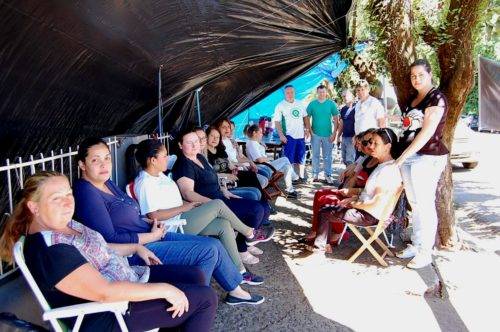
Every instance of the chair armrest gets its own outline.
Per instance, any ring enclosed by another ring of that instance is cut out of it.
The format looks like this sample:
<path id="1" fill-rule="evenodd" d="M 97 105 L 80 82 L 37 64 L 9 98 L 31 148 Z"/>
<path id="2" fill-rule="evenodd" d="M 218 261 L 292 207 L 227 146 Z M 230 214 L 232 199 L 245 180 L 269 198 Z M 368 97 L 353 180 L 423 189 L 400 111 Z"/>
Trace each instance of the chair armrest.
<path id="1" fill-rule="evenodd" d="M 166 226 L 182 226 L 187 224 L 187 223 L 186 219 L 178 219 L 172 220 L 168 219 L 166 220 L 159 220 L 160 223 L 162 223 Z"/>
<path id="2" fill-rule="evenodd" d="M 124 314 L 128 308 L 128 301 L 123 301 L 119 302 L 111 302 L 107 303 L 95 302 L 91 302 L 85 303 L 69 306 L 52 309 L 43 313 L 43 318 L 45 321 L 53 319 L 67 318 L 71 317 L 75 317 L 82 314 L 89 314 L 103 312 L 119 312 Z"/>

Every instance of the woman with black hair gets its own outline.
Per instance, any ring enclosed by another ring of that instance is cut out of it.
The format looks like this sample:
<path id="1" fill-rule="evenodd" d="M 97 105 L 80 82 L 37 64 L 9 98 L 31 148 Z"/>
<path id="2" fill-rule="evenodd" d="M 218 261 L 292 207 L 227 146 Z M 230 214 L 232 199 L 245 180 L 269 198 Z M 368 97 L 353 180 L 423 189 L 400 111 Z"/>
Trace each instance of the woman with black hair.
<path id="1" fill-rule="evenodd" d="M 441 91 L 433 86 L 431 68 L 428 60 L 418 59 L 410 67 L 410 77 L 411 83 L 416 92 L 416 96 L 412 99 L 402 113 L 403 117 L 403 134 L 400 140 L 402 154 L 395 162 L 401 169 L 406 196 L 412 209 L 412 218 L 413 232 L 411 237 L 412 243 L 404 250 L 396 255 L 400 258 L 413 258 L 406 266 L 412 268 L 422 268 L 432 263 L 432 250 L 434 246 L 438 222 L 437 213 L 435 203 L 437 184 L 447 162 L 449 152 L 442 139 L 448 106 L 446 97 Z"/>
<path id="2" fill-rule="evenodd" d="M 347 194 L 349 197 L 342 200 L 338 203 L 340 208 L 332 211 L 333 217 L 320 220 L 318 235 L 314 243 L 316 247 L 331 253 L 330 241 L 337 241 L 341 234 L 336 234 L 337 238 L 330 239 L 330 220 L 337 220 L 342 223 L 347 222 L 360 225 L 369 226 L 377 224 L 386 206 L 394 197 L 401 187 L 402 181 L 399 169 L 395 163 L 393 157 L 396 147 L 397 141 L 397 137 L 391 129 L 385 128 L 381 128 L 372 133 L 372 156 L 378 160 L 379 164 L 371 174 L 368 179 L 364 188 L 351 188 Z"/>
<path id="3" fill-rule="evenodd" d="M 263 296 L 251 295 L 240 287 L 240 283 L 251 283 L 252 279 L 246 280 L 244 274 L 238 270 L 219 240 L 208 237 L 195 236 L 186 234 L 167 232 L 164 225 L 156 220 L 146 220 L 141 217 L 139 205 L 110 180 L 112 165 L 110 151 L 105 142 L 97 138 L 90 138 L 85 140 L 80 144 L 77 158 L 79 166 L 82 172 L 82 178 L 74 182 L 74 193 L 76 204 L 76 218 L 88 227 L 100 233 L 109 243 L 125 243 L 142 244 L 151 251 L 165 264 L 199 267 L 204 275 L 205 284 L 209 285 L 212 275 L 224 290 L 230 292 L 224 301 L 233 305 L 247 303 L 256 304 L 264 302 Z M 131 265 L 142 265 L 142 261 L 138 255 L 133 255 L 128 260 Z M 162 159 L 166 162 L 166 149 L 158 152 L 155 158 Z"/>
<path id="4" fill-rule="evenodd" d="M 205 132 L 206 138 L 206 145 L 204 146 L 207 159 L 217 173 L 228 181 L 237 184 L 236 190 L 231 190 L 232 193 L 247 198 L 259 200 L 262 199 L 262 188 L 256 173 L 248 170 L 240 170 L 237 165 L 231 162 L 228 158 L 225 147 L 222 143 L 221 132 L 215 127 L 210 125 Z M 258 199 L 256 196 L 255 191 L 258 191 Z"/>

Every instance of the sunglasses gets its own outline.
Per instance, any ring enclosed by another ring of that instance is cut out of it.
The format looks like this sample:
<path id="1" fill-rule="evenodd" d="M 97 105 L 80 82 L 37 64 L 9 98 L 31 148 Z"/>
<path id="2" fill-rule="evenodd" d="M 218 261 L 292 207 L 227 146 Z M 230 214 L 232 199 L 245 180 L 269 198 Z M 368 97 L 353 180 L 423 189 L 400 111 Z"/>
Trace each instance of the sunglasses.
<path id="1" fill-rule="evenodd" d="M 361 144 L 366 147 L 367 146 L 373 142 L 372 139 L 367 139 L 369 140 L 363 140 L 362 139 Z"/>

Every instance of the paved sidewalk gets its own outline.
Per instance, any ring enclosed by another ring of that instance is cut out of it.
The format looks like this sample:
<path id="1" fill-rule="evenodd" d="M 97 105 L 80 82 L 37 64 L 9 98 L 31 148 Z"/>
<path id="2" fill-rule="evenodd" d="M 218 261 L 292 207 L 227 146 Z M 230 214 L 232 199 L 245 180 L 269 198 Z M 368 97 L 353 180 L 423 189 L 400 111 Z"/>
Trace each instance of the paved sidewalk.
<path id="1" fill-rule="evenodd" d="M 500 295 L 500 260 L 497 243 L 499 238 L 497 233 L 473 232 L 484 227 L 496 227 L 496 216 L 500 215 L 499 192 L 493 195 L 488 208 L 492 217 L 485 222 L 472 212 L 477 208 L 469 201 L 462 202 L 458 198 L 457 213 L 461 236 L 469 249 L 452 252 L 441 251 L 436 254 L 434 266 L 415 271 L 405 268 L 405 261 L 395 258 L 389 258 L 390 266 L 383 269 L 366 251 L 353 265 L 345 261 L 360 244 L 353 237 L 327 256 L 317 253 L 308 253 L 297 239 L 309 232 L 313 191 L 322 185 L 303 185 L 299 190 L 302 194 L 300 200 L 289 201 L 279 198 L 276 204 L 280 213 L 272 217 L 278 231 L 273 241 L 258 246 L 266 252 L 259 263 L 250 270 L 267 278 L 262 286 L 243 286 L 248 290 L 264 295 L 267 299 L 264 304 L 254 307 L 233 307 L 220 303 L 213 331 L 397 331 L 496 331 L 500 325 L 500 316 L 497 312 Z M 13 311 L 22 317 L 39 322 L 39 309 L 20 278 L 6 286 L 0 288 L 0 311 Z M 222 300 L 224 293 L 216 286 Z M 474 204 L 481 205 L 480 199 Z"/>

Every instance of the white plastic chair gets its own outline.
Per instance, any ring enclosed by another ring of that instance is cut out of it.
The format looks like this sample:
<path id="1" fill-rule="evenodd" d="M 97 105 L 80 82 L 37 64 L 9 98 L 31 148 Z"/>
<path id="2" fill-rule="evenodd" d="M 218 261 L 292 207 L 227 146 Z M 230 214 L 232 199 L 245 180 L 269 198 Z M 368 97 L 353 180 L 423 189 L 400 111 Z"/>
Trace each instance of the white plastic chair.
<path id="1" fill-rule="evenodd" d="M 112 312 L 115 316 L 122 332 L 129 332 L 122 316 L 128 308 L 128 301 L 116 302 L 109 303 L 91 302 L 74 305 L 52 309 L 49 305 L 39 288 L 29 270 L 25 262 L 23 250 L 25 239 L 23 235 L 16 243 L 13 250 L 14 258 L 16 262 L 43 310 L 43 321 L 49 321 L 54 331 L 61 332 L 70 330 L 75 332 L 79 331 L 83 318 L 86 314 L 90 314 L 104 312 Z M 77 317 L 75 324 L 71 330 L 59 319 Z"/>

